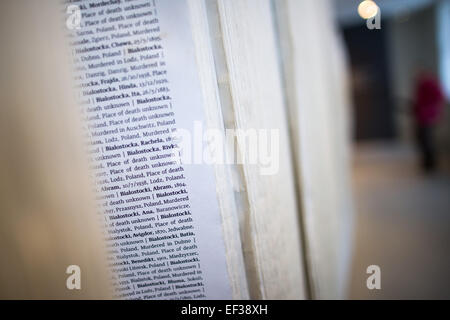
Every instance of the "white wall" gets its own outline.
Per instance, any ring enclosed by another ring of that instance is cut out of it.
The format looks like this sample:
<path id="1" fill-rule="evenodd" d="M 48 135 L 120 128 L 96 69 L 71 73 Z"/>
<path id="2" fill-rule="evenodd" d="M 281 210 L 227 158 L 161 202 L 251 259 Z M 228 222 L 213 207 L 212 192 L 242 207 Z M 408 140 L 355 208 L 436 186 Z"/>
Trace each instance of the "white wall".
<path id="1" fill-rule="evenodd" d="M 302 204 L 301 213 L 305 235 L 306 255 L 312 298 L 325 299 L 345 298 L 352 254 L 353 226 L 353 208 L 350 184 L 350 134 L 348 86 L 346 60 L 342 40 L 337 32 L 338 28 L 333 17 L 333 9 L 331 1 L 306 1 L 284 0 L 275 2 L 278 12 L 279 32 L 284 70 L 286 97 L 289 111 L 291 132 L 299 185 L 299 198 Z"/>
<path id="2" fill-rule="evenodd" d="M 350 181 L 350 133 L 348 114 L 349 105 L 345 56 L 333 16 L 331 1 L 261 0 L 205 0 L 210 41 L 203 44 L 210 47 L 214 60 L 218 99 L 225 129 L 278 129 L 280 134 L 280 171 L 272 176 L 260 176 L 258 167 L 246 164 L 230 167 L 234 182 L 219 180 L 221 184 L 232 183 L 235 191 L 234 196 L 242 244 L 242 250 L 250 298 L 274 299 L 345 298 L 352 252 L 353 214 Z M 208 62 L 199 59 L 200 66 Z"/>

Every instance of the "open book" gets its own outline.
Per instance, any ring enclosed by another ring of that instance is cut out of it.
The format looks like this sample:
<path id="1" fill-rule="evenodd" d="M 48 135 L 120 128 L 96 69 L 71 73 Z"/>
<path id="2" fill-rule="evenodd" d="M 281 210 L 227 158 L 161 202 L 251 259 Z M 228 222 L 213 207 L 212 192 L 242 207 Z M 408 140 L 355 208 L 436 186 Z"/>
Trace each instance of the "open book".
<path id="1" fill-rule="evenodd" d="M 187 5 L 186 1 L 84 1 L 68 6 L 67 27 L 72 50 L 81 110 L 85 123 L 86 136 L 90 144 L 89 153 L 94 171 L 100 207 L 104 218 L 109 261 L 117 298 L 162 299 L 232 299 L 226 263 L 224 241 L 213 166 L 201 163 L 206 148 L 201 131 L 199 137 L 189 135 L 205 126 L 205 108 L 197 68 Z M 187 143 L 190 138 L 191 146 L 198 142 L 199 146 L 192 153 Z"/>

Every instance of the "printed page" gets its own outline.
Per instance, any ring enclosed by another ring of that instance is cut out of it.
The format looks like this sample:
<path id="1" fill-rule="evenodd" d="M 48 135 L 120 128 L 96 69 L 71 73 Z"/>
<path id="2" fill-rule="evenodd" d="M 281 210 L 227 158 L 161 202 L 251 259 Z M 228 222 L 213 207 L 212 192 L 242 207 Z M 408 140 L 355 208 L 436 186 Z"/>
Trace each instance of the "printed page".
<path id="1" fill-rule="evenodd" d="M 127 299 L 231 299 L 231 293 L 227 271 L 220 216 L 216 192 L 213 168 L 206 164 L 185 163 L 183 155 L 190 154 L 191 150 L 182 150 L 179 141 L 204 123 L 204 109 L 196 65 L 187 4 L 185 0 L 154 0 L 146 1 L 92 0 L 88 1 L 73 1 L 66 3 L 66 21 L 76 71 L 75 75 L 85 127 L 98 194 L 98 201 L 104 220 L 108 255 L 117 297 Z"/>

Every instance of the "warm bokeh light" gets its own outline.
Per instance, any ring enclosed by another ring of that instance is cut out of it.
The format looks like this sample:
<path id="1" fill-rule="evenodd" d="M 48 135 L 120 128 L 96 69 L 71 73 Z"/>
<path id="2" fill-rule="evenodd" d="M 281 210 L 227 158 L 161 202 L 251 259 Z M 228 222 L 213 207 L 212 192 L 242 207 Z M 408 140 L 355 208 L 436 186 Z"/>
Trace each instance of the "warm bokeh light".
<path id="1" fill-rule="evenodd" d="M 377 15 L 379 8 L 375 2 L 371 0 L 365 0 L 360 3 L 358 7 L 358 12 L 360 16 L 364 19 L 369 19 Z"/>

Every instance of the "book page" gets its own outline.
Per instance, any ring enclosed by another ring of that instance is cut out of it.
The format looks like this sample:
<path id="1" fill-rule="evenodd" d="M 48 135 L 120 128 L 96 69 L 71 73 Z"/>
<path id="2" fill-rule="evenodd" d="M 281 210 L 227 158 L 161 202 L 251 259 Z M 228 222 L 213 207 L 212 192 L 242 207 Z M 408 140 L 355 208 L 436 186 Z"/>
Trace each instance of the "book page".
<path id="1" fill-rule="evenodd" d="M 184 163 L 182 157 L 183 151 L 179 143 L 180 132 L 191 133 L 204 122 L 204 109 L 197 71 L 187 3 L 183 0 L 118 1 L 112 0 L 67 2 L 67 20 L 82 114 L 85 120 L 86 135 L 90 143 L 89 150 L 98 193 L 98 201 L 104 220 L 109 260 L 117 298 L 134 299 L 230 299 L 231 295 L 213 169 L 210 165 Z"/>

